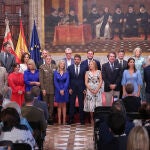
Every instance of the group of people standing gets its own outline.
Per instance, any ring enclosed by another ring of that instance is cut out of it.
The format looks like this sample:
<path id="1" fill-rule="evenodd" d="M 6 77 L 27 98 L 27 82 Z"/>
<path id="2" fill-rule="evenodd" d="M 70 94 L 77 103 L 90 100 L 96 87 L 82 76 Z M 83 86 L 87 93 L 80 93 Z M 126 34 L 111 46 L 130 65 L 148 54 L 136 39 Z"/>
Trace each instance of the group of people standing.
<path id="1" fill-rule="evenodd" d="M 42 60 L 36 67 L 34 60 L 30 59 L 30 55 L 27 53 L 22 54 L 22 63 L 20 64 L 15 63 L 15 59 L 13 55 L 9 53 L 10 44 L 6 43 L 4 46 L 5 52 L 1 52 L 0 55 L 1 66 L 0 69 L 1 86 L 0 91 L 3 95 L 5 97 L 17 102 L 21 107 L 24 103 L 24 93 L 30 91 L 35 86 L 40 87 L 41 91 L 41 95 L 37 98 L 46 102 L 48 106 L 49 112 L 48 122 L 53 123 L 53 116 L 54 100 L 58 105 L 58 124 L 62 124 L 60 123 L 66 124 L 66 112 L 69 108 L 69 118 L 68 123 L 71 124 L 74 122 L 75 106 L 77 96 L 78 98 L 80 119 L 80 123 L 83 124 L 85 123 L 85 112 L 90 112 L 91 119 L 91 123 L 93 123 L 93 114 L 95 107 L 104 105 L 111 106 L 114 97 L 120 98 L 124 98 L 128 96 L 127 88 L 127 84 L 132 84 L 133 88 L 133 92 L 129 93 L 136 97 L 140 97 L 144 101 L 150 102 L 150 78 L 149 80 L 150 70 L 149 71 L 150 60 L 148 56 L 148 66 L 146 66 L 146 61 L 142 56 L 142 50 L 138 47 L 134 49 L 134 56 L 129 58 L 128 61 L 124 60 L 125 52 L 122 50 L 120 50 L 117 56 L 115 52 L 109 52 L 107 56 L 108 62 L 101 65 L 99 60 L 94 59 L 94 51 L 90 50 L 87 51 L 87 59 L 82 61 L 80 54 L 75 54 L 73 59 L 71 56 L 73 51 L 69 48 L 66 48 L 65 51 L 66 57 L 59 61 L 57 65 L 55 61 L 52 59 L 47 50 L 42 50 Z M 103 81 L 104 83 L 105 103 L 102 99 L 103 85 Z M 11 63 L 5 64 L 5 59 Z M 69 105 L 65 106 L 69 101 Z M 145 82 L 146 84 L 146 91 L 145 88 Z M 60 117 L 63 116 L 63 119 Z"/>

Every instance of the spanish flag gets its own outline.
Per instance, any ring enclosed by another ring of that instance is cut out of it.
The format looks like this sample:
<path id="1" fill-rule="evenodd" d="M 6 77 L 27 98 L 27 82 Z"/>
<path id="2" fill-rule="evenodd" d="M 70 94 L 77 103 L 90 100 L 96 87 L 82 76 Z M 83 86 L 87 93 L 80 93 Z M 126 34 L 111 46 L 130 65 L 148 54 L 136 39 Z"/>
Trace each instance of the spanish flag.
<path id="1" fill-rule="evenodd" d="M 9 42 L 10 46 L 11 46 L 10 53 L 15 56 L 16 62 L 19 63 L 20 63 L 20 60 L 17 56 L 17 55 L 14 50 L 14 46 L 12 40 L 12 38 L 9 26 L 9 21 L 7 17 L 5 20 L 6 28 L 3 42 L 2 47 L 2 51 L 4 51 L 3 44 L 7 42 Z"/>
<path id="2" fill-rule="evenodd" d="M 22 21 L 20 18 L 20 31 L 18 40 L 15 52 L 16 52 L 17 56 L 21 59 L 22 54 L 26 52 L 29 53 L 27 47 L 25 38 L 24 31 L 22 23 Z"/>

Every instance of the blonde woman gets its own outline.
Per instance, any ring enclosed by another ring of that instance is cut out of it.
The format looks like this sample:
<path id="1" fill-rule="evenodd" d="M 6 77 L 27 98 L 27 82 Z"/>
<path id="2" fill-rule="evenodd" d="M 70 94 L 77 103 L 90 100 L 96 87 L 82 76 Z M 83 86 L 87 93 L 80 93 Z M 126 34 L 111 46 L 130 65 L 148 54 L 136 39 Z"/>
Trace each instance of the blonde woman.
<path id="1" fill-rule="evenodd" d="M 69 85 L 69 75 L 67 71 L 66 72 L 66 67 L 65 67 L 66 65 L 64 60 L 60 60 L 58 64 L 58 68 L 54 73 L 54 78 L 55 94 L 55 100 L 58 104 L 58 124 L 61 124 L 61 114 L 63 117 L 63 124 L 66 124 L 66 102 L 68 102 L 69 98 L 69 93 L 68 89 Z"/>
<path id="2" fill-rule="evenodd" d="M 28 68 L 24 73 L 24 78 L 25 86 L 25 90 L 26 92 L 32 90 L 30 89 L 34 86 L 40 86 L 39 77 L 39 72 L 36 68 L 36 66 L 34 60 L 30 59 L 29 59 L 27 63 L 27 68 Z"/>
<path id="3" fill-rule="evenodd" d="M 95 61 L 91 61 L 89 64 L 89 71 L 86 72 L 85 77 L 85 83 L 87 91 L 85 99 L 84 110 L 84 111 L 89 112 L 90 112 L 91 120 L 91 124 L 95 123 L 93 121 L 93 114 L 95 107 L 103 105 L 102 104 L 101 91 L 100 89 L 102 85 L 102 78 L 101 71 L 97 69 L 97 65 Z"/>
<path id="4" fill-rule="evenodd" d="M 133 57 L 135 60 L 135 68 L 140 71 L 142 79 L 143 80 L 144 76 L 143 78 L 144 74 L 143 76 L 144 72 L 143 74 L 144 70 L 145 65 L 146 67 L 146 62 L 144 58 L 143 56 L 142 58 L 142 49 L 140 47 L 136 47 L 133 52 Z M 141 91 L 140 96 L 142 100 L 145 100 L 145 85 L 143 84 L 142 88 L 141 86 Z"/>
<path id="5" fill-rule="evenodd" d="M 140 126 L 137 126 L 133 128 L 130 132 L 128 137 L 127 146 L 127 150 L 149 150 L 149 137 L 147 131 L 144 127 Z"/>

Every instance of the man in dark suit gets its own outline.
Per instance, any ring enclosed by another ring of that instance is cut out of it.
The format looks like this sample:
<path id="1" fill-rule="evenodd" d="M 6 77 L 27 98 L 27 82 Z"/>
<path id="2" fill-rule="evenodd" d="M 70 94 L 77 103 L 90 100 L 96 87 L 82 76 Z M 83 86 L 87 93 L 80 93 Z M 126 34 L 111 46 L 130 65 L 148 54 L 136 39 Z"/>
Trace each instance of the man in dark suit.
<path id="1" fill-rule="evenodd" d="M 39 69 L 42 64 L 45 64 L 45 60 L 48 55 L 49 55 L 47 50 L 45 48 L 42 52 L 42 58 L 38 63 L 37 69 L 38 68 Z M 56 65 L 55 59 L 54 61 L 52 58 L 51 63 L 51 64 L 55 64 Z"/>
<path id="2" fill-rule="evenodd" d="M 74 59 L 70 56 L 72 56 L 72 52 L 71 48 L 67 48 L 66 47 L 65 52 L 66 57 L 62 59 L 65 61 L 66 67 L 67 69 L 70 65 L 74 64 Z"/>
<path id="3" fill-rule="evenodd" d="M 4 48 L 4 51 L 0 53 L 0 61 L 2 66 L 6 68 L 7 73 L 9 73 L 13 72 L 13 66 L 15 63 L 15 59 L 14 54 L 13 56 L 10 52 L 11 48 L 11 46 L 9 42 L 7 42 L 3 44 Z"/>
<path id="4" fill-rule="evenodd" d="M 99 71 L 100 69 L 101 71 L 101 66 L 99 61 L 95 59 L 94 58 L 94 51 L 90 50 L 88 50 L 87 53 L 87 59 L 81 62 L 83 63 L 80 63 L 86 67 L 86 71 L 90 70 L 89 69 L 89 65 L 90 61 L 93 61 L 93 59 L 96 63 Z"/>
<path id="5" fill-rule="evenodd" d="M 34 106 L 43 110 L 44 112 L 45 120 L 48 120 L 49 116 L 47 103 L 44 101 L 42 101 L 38 100 L 38 98 L 40 94 L 40 88 L 37 86 L 33 86 L 31 90 L 31 93 L 34 97 L 34 101 L 33 106 Z"/>
<path id="6" fill-rule="evenodd" d="M 104 90 L 106 98 L 106 106 L 111 106 L 112 104 L 112 96 L 117 96 L 119 98 L 120 91 L 121 85 L 121 77 L 122 79 L 120 65 L 114 61 L 116 61 L 116 53 L 114 52 L 109 52 L 108 56 L 107 54 L 108 62 L 102 65 L 102 77 L 104 81 Z"/>
<path id="7" fill-rule="evenodd" d="M 86 72 L 85 66 L 81 64 L 81 56 L 78 54 L 77 53 L 74 57 L 74 63 L 76 63 L 68 67 L 68 70 L 70 78 L 69 92 L 70 94 L 70 102 L 69 119 L 69 124 L 72 124 L 73 123 L 74 115 L 75 104 L 76 96 L 78 96 L 79 107 L 80 119 L 80 123 L 83 124 L 84 124 L 84 114 L 83 110 L 84 106 L 84 100 L 85 84 L 85 70 Z"/>
<path id="8" fill-rule="evenodd" d="M 116 60 L 116 64 L 117 62 L 120 66 L 122 75 L 123 75 L 124 70 L 127 69 L 127 65 L 128 65 L 126 60 L 124 60 L 125 52 L 124 50 L 119 50 L 118 52 L 118 56 L 117 54 L 118 58 Z M 120 94 L 119 98 L 121 99 L 122 98 L 123 90 L 122 85 L 120 89 Z"/>

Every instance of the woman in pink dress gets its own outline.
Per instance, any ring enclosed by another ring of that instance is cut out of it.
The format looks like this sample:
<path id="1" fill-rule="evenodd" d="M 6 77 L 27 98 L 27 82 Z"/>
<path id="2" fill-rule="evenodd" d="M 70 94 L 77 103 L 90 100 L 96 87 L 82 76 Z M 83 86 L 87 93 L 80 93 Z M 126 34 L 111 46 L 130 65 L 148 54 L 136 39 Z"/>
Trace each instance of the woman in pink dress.
<path id="1" fill-rule="evenodd" d="M 25 88 L 23 74 L 19 72 L 20 68 L 20 65 L 16 63 L 16 64 L 13 65 L 14 70 L 13 72 L 9 74 L 8 79 L 8 83 L 12 90 L 11 102 L 12 101 L 14 101 L 17 102 L 21 107 L 24 101 L 24 96 Z"/>

